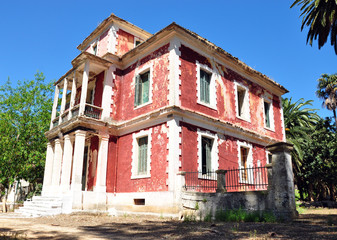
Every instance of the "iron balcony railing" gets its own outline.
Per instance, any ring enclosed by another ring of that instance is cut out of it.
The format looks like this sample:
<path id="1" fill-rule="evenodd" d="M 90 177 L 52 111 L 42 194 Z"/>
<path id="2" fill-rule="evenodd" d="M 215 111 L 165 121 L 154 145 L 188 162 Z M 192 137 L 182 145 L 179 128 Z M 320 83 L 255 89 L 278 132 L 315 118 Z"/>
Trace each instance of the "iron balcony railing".
<path id="1" fill-rule="evenodd" d="M 224 171 L 224 175 L 225 183 L 223 187 L 227 192 L 250 191 L 267 190 L 268 184 L 268 175 L 266 167 L 253 167 L 249 168 L 229 169 Z M 205 192 L 215 192 L 218 187 L 218 175 L 215 171 L 205 172 L 206 173 L 198 172 L 185 172 L 185 183 L 184 187 L 186 191 Z"/>

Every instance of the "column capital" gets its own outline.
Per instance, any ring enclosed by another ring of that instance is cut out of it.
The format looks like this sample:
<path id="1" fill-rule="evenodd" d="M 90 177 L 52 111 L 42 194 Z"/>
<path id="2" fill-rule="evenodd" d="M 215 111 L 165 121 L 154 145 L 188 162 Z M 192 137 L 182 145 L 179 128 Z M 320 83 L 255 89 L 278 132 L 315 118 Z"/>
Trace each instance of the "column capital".
<path id="1" fill-rule="evenodd" d="M 75 136 L 82 136 L 80 135 L 85 136 L 86 135 L 86 131 L 84 130 L 76 130 L 75 132 Z"/>
<path id="2" fill-rule="evenodd" d="M 272 152 L 270 153 L 283 152 L 291 152 L 293 149 L 293 144 L 286 142 L 279 142 L 274 144 L 273 144 L 266 147 L 268 151 Z"/>

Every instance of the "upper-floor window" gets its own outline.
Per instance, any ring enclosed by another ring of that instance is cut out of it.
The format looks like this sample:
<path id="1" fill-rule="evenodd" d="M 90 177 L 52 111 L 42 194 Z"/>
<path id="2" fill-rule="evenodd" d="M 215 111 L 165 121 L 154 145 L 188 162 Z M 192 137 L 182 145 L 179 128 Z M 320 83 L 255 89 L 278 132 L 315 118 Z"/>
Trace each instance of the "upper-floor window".
<path id="1" fill-rule="evenodd" d="M 200 64 L 197 60 L 196 64 L 197 68 L 197 91 L 198 103 L 204 105 L 213 109 L 216 109 L 216 91 L 215 74 L 212 69 L 205 65 Z"/>
<path id="2" fill-rule="evenodd" d="M 249 93 L 248 88 L 238 83 L 235 83 L 235 87 L 236 109 L 236 113 L 237 117 L 247 121 L 250 121 L 250 112 L 249 97 Z"/>
<path id="3" fill-rule="evenodd" d="M 265 95 L 263 98 L 263 102 L 264 120 L 264 127 L 270 130 L 274 130 L 274 118 L 272 102 L 272 96 L 269 94 L 265 94 Z"/>
<path id="4" fill-rule="evenodd" d="M 97 55 L 97 43 L 92 46 L 94 56 L 95 55 Z"/>
<path id="5" fill-rule="evenodd" d="M 146 71 L 145 73 L 139 74 L 136 76 L 135 89 L 135 99 L 134 103 L 135 107 L 142 105 L 149 102 L 150 96 L 150 71 Z"/>

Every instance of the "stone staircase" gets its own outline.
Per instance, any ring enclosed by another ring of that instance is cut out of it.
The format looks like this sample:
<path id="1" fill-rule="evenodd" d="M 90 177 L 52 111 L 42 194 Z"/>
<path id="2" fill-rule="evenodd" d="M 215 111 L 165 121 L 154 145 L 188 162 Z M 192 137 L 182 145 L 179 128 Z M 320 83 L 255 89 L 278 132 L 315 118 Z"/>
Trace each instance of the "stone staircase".
<path id="1" fill-rule="evenodd" d="M 31 201 L 26 201 L 24 202 L 24 206 L 19 208 L 20 209 L 15 210 L 15 213 L 17 213 L 21 214 L 26 217 L 37 217 L 44 216 L 61 214 L 62 212 L 62 208 L 63 202 L 61 197 L 36 196 L 34 196 Z"/>

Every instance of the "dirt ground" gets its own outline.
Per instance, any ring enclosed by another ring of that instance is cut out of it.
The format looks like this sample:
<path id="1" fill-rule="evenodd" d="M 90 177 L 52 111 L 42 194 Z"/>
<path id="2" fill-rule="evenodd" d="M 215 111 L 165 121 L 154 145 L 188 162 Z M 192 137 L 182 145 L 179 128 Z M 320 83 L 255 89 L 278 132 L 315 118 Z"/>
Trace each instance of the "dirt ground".
<path id="1" fill-rule="evenodd" d="M 308 209 L 304 214 L 300 214 L 299 218 L 292 222 L 280 223 L 249 223 L 199 222 L 185 222 L 167 218 L 124 214 L 123 216 L 114 217 L 103 214 L 82 214 L 61 215 L 49 217 L 31 218 L 18 218 L 13 214 L 0 214 L 0 239 L 91 239 L 195 239 L 322 239 L 337 239 L 337 209 Z"/>

